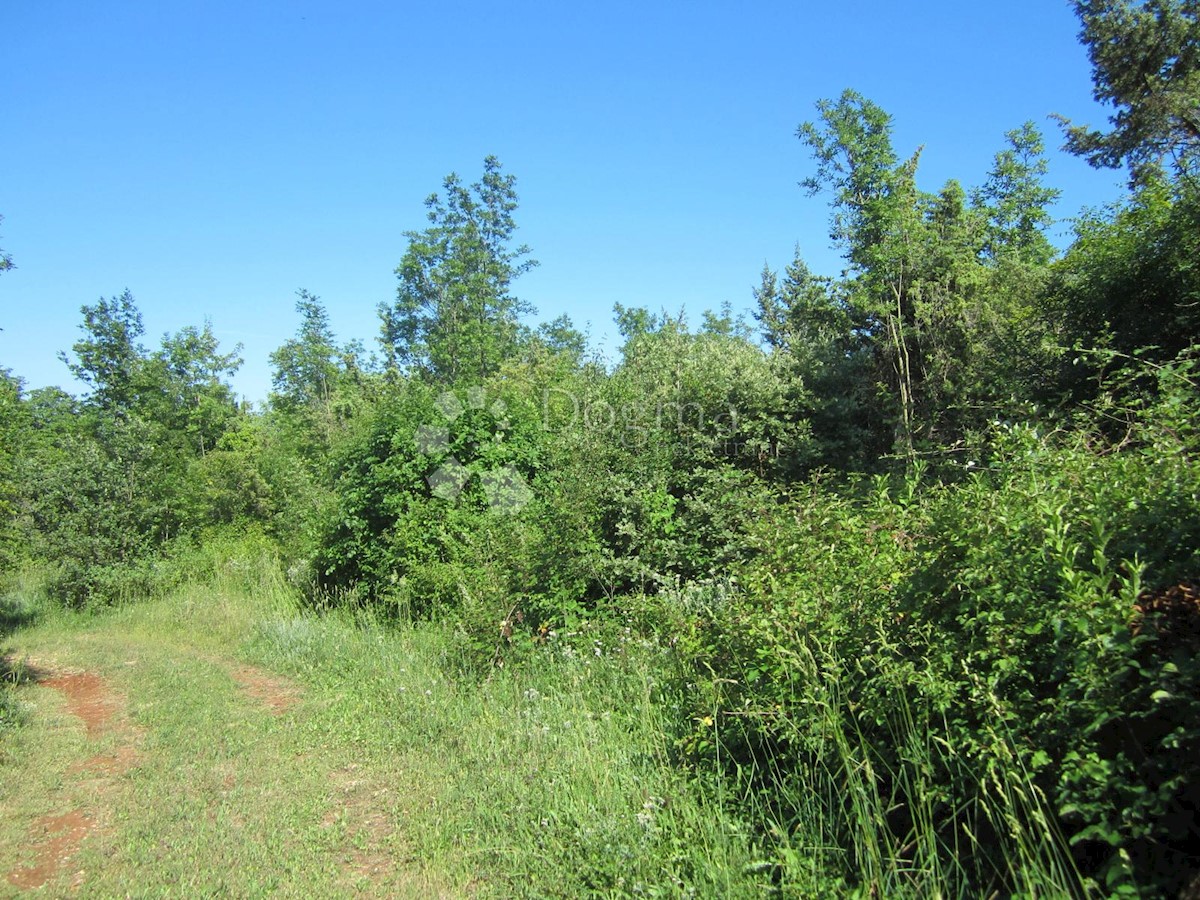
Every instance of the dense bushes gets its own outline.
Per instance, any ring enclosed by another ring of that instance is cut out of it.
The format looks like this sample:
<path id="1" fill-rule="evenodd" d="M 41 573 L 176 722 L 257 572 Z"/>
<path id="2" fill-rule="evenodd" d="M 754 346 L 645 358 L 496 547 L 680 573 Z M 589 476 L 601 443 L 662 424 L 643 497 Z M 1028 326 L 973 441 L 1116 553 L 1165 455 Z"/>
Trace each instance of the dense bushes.
<path id="1" fill-rule="evenodd" d="M 477 390 L 440 390 L 415 380 L 397 385 L 335 456 L 334 505 L 317 562 L 326 584 L 390 611 L 446 617 L 461 626 L 476 665 L 490 666 L 536 652 L 548 632 L 592 618 L 628 623 L 670 649 L 677 667 L 660 699 L 674 710 L 678 755 L 698 775 L 740 785 L 742 812 L 752 811 L 775 852 L 776 878 L 798 891 L 1082 894 L 1090 884 L 1106 891 L 1177 892 L 1200 859 L 1188 811 L 1200 779 L 1194 608 L 1183 611 L 1184 624 L 1159 626 L 1151 594 L 1193 577 L 1200 566 L 1200 479 L 1195 470 L 1197 400 L 1191 365 L 1186 359 L 1137 377 L 1139 396 L 1123 381 L 1106 410 L 1124 423 L 1119 432 L 1000 423 L 956 466 L 845 480 L 820 476 L 792 485 L 763 479 L 758 462 L 673 422 L 636 430 L 636 446 L 587 425 L 575 403 L 616 405 L 639 379 L 636 368 L 606 377 L 578 369 L 556 370 L 557 396 L 530 403 L 546 368 L 515 366 Z M 498 507 L 485 478 L 503 466 L 522 476 L 521 503 Z M 703 380 L 653 384 L 659 405 L 704 397 Z M 436 475 L 452 457 L 462 467 L 447 493 Z"/>
<path id="2" fill-rule="evenodd" d="M 881 892 L 1078 892 L 1081 875 L 1107 891 L 1178 891 L 1200 864 L 1200 836 L 1191 817 L 1200 770 L 1200 667 L 1194 657 L 1200 612 L 1193 601 L 1176 601 L 1170 624 L 1135 624 L 1137 607 L 1197 568 L 1200 480 L 1192 461 L 1199 444 L 1173 430 L 1181 404 L 1196 412 L 1195 387 L 1185 377 L 1136 423 L 1137 445 L 1117 448 L 1080 434 L 1041 434 L 1026 426 L 997 426 L 987 460 L 957 484 L 922 483 L 920 475 L 860 484 L 856 496 L 834 495 L 815 487 L 798 493 L 753 531 L 762 553 L 741 571 L 735 592 L 720 594 L 698 588 L 662 608 L 679 637 L 681 692 L 690 697 L 690 724 L 679 745 L 694 764 L 740 775 L 779 829 L 783 878 L 805 879 L 804 844 L 845 848 L 828 860 L 842 879 Z"/>

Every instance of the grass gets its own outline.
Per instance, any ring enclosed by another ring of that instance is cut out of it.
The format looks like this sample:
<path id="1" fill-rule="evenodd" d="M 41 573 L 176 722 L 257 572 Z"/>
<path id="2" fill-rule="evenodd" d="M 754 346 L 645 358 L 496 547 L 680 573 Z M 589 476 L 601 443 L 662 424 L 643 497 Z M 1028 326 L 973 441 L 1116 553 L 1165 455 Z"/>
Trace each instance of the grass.
<path id="1" fill-rule="evenodd" d="M 877 771 L 881 758 L 846 712 L 839 680 L 811 659 L 794 659 L 789 678 L 814 697 L 813 722 L 795 721 L 794 741 L 824 741 L 805 770 L 774 771 L 767 757 L 769 795 L 748 771 L 701 777 L 682 766 L 672 738 L 688 708 L 671 649 L 610 624 L 552 638 L 480 678 L 477 651 L 448 624 L 384 622 L 363 611 L 303 611 L 271 558 L 229 554 L 228 547 L 192 564 L 188 578 L 156 599 L 97 613 L 69 613 L 38 602 L 37 581 L 16 584 L 2 603 L 8 638 L 0 736 L 0 873 L 23 873 L 45 856 L 48 825 L 72 814 L 85 816 L 87 831 L 46 885 L 50 894 L 169 896 L 731 897 L 957 896 L 972 878 L 957 869 L 973 837 L 940 831 L 925 772 L 960 762 L 937 728 L 909 710 L 892 742 L 901 749 L 895 771 Z M 1070 895 L 1078 875 L 1062 868 L 1026 776 L 1001 769 L 980 808 L 984 819 L 1005 823 L 1006 853 L 1019 862 L 1019 891 L 1030 896 Z M 36 683 L 39 671 L 87 671 L 103 678 L 112 696 L 111 726 L 89 735 L 60 692 Z M 912 811 L 912 832 L 897 836 L 886 824 L 899 803 Z M 938 843 L 966 841 L 958 854 Z M 105 758 L 128 764 L 96 767 Z"/>
<path id="2" fill-rule="evenodd" d="M 839 682 L 799 659 L 791 675 L 818 693 L 821 738 L 837 745 L 816 757 L 841 761 L 832 769 L 773 773 L 773 795 L 742 794 L 755 779 L 709 775 L 706 783 L 681 765 L 671 737 L 689 705 L 669 693 L 679 688 L 677 661 L 664 646 L 612 625 L 556 636 L 481 679 L 466 641 L 445 623 L 398 625 L 361 612 L 301 610 L 272 559 L 232 557 L 194 567 L 189 579 L 155 599 L 98 613 L 70 613 L 39 603 L 36 581 L 15 585 L 2 603 L 8 631 L 0 757 L 0 875 L 27 872 L 43 858 L 64 817 L 81 817 L 87 832 L 50 874 L 47 892 L 147 896 L 286 896 L 673 897 L 954 896 L 965 878 L 947 869 L 922 772 L 954 753 L 915 719 L 895 739 L 907 763 L 892 773 L 874 773 L 875 754 L 853 722 L 840 718 Z M 89 734 L 60 691 L 38 684 L 38 674 L 68 670 L 98 674 L 110 694 L 108 726 Z M 1029 896 L 1064 893 L 1073 878 L 1039 857 L 1049 845 L 1026 827 L 1027 815 L 1012 819 L 1012 852 L 1030 874 Z M 913 832 L 897 844 L 884 823 L 898 801 L 913 810 Z M 997 780 L 997 817 L 1021 806 L 1006 795 L 1025 783 Z M 877 774 L 896 786 L 883 794 Z"/>
<path id="3" fill-rule="evenodd" d="M 8 641 L 9 659 L 48 669 L 85 670 L 103 677 L 116 711 L 109 727 L 89 736 L 59 692 L 29 682 L 6 689 L 25 724 L 0 732 L 0 869 L 11 874 L 38 861 L 39 825 L 73 811 L 87 815 L 89 831 L 46 887 L 53 895 L 77 889 L 89 895 L 237 896 L 759 896 L 770 887 L 747 832 L 672 765 L 654 647 L 622 634 L 560 638 L 511 670 L 498 670 L 485 680 L 463 676 L 454 633 L 444 626 L 386 627 L 364 615 L 301 613 L 272 567 L 234 562 L 155 600 L 95 615 L 38 610 L 27 585 L 9 594 L 8 607 L 25 609 Z M 238 684 L 245 664 L 286 676 L 298 686 L 298 701 L 279 714 Z M 88 760 L 134 758 L 124 769 L 97 771 Z"/>

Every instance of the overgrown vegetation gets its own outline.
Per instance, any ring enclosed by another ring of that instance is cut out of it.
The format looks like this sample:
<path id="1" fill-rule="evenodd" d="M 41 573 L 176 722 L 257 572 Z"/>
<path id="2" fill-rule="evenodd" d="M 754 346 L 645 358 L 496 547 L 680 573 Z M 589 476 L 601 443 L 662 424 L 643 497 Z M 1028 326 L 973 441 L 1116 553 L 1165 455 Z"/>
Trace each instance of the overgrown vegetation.
<path id="1" fill-rule="evenodd" d="M 780 276 L 768 267 L 753 295 L 759 335 L 725 309 L 692 326 L 682 316 L 616 307 L 624 345 L 615 365 L 601 365 L 566 318 L 533 328 L 515 282 L 535 262 L 516 238 L 516 181 L 491 157 L 472 186 L 452 174 L 427 202 L 429 228 L 407 233 L 395 302 L 381 305 L 380 359 L 336 339 L 319 297 L 300 291 L 298 332 L 273 355 L 274 391 L 264 411 L 237 406 L 227 380 L 241 362 L 218 346 L 210 326 L 185 329 L 148 351 L 130 292 L 83 307 L 82 336 L 64 360 L 88 392 L 29 391 L 7 371 L 0 382 L 0 562 L 11 571 L 40 567 L 58 604 L 96 610 L 210 581 L 249 544 L 278 559 L 283 581 L 244 590 L 286 594 L 307 612 L 261 619 L 254 651 L 277 666 L 353 698 L 324 737 L 361 732 L 390 752 L 432 749 L 474 775 L 444 797 L 442 828 L 467 827 L 514 891 L 816 896 L 1175 896 L 1200 884 L 1200 473 L 1200 370 L 1200 186 L 1195 3 L 1080 2 L 1076 5 L 1096 70 L 1096 96 L 1116 108 L 1109 133 L 1071 125 L 1069 145 L 1096 165 L 1130 165 L 1131 193 L 1117 208 L 1083 214 L 1073 244 L 1060 255 L 1045 236 L 1052 201 L 1042 137 L 1030 122 L 1013 130 L 976 187 L 919 188 L 919 156 L 893 147 L 890 116 L 854 90 L 817 104 L 818 117 L 798 129 L 816 164 L 805 186 L 830 200 L 831 234 L 848 265 L 840 279 L 812 274 L 799 252 Z M 429 688 L 407 694 L 415 653 L 438 662 Z M 384 742 L 379 716 L 416 723 Z"/>

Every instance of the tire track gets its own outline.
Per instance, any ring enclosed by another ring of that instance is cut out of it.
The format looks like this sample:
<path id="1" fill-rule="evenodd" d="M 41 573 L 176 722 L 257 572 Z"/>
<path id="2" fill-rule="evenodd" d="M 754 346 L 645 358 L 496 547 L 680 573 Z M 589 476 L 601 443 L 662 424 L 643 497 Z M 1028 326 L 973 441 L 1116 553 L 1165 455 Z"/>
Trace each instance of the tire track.
<path id="1" fill-rule="evenodd" d="M 138 731 L 127 721 L 125 697 L 113 690 L 103 678 L 90 672 L 29 668 L 30 680 L 42 687 L 57 691 L 64 697 L 67 710 L 83 724 L 88 745 L 107 744 L 99 752 L 69 767 L 66 774 L 76 776 L 77 783 L 88 782 L 89 792 L 96 801 L 91 808 L 73 808 L 61 813 L 41 816 L 29 828 L 29 844 L 33 849 L 33 862 L 15 867 L 7 873 L 6 882 L 20 889 L 31 890 L 45 886 L 68 869 L 89 835 L 108 819 L 110 811 L 103 803 L 117 778 L 137 766 L 139 757 L 137 747 Z M 85 873 L 80 870 L 71 880 L 71 889 L 76 890 L 82 885 Z"/>

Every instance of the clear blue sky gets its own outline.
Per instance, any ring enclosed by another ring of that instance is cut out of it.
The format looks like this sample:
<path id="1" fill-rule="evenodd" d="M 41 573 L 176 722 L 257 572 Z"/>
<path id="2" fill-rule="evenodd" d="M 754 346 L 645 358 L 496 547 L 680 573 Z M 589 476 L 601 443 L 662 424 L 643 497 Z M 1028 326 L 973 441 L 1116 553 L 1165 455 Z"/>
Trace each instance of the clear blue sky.
<path id="1" fill-rule="evenodd" d="M 451 170 L 474 182 L 488 153 L 518 177 L 520 237 L 543 264 L 515 285 L 546 321 L 565 312 L 611 350 L 613 303 L 699 312 L 727 301 L 746 309 L 764 261 L 782 268 L 797 242 L 814 270 L 837 275 L 840 259 L 828 247 L 826 206 L 796 186 L 813 168 L 794 130 L 814 113 L 813 102 L 852 86 L 894 114 L 897 151 L 925 147 L 918 181 L 931 191 L 953 176 L 969 186 L 982 181 L 1006 131 L 1033 119 L 1057 148 L 1053 111 L 1101 125 L 1107 113 L 1091 101 L 1090 71 L 1071 7 L 1061 0 L 1016 0 L 1007 4 L 859 2 L 453 2 L 433 3 L 218 0 L 5 0 L 0 52 L 4 100 L 0 121 L 0 245 L 19 267 L 0 276 L 0 362 L 35 387 L 56 383 L 78 391 L 56 354 L 78 338 L 79 306 L 131 289 L 143 313 L 150 347 L 166 332 L 210 319 L 223 345 L 245 344 L 237 390 L 258 401 L 270 390 L 268 354 L 295 331 L 294 292 L 302 286 L 324 299 L 339 339 L 359 338 L 374 347 L 377 303 L 392 300 L 405 231 L 425 226 L 423 200 Z M 1121 196 L 1122 177 L 1055 152 L 1049 181 L 1064 191 L 1056 214 L 1063 219 Z M 1058 244 L 1070 239 L 1066 222 L 1055 227 Z"/>

